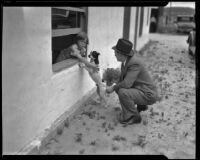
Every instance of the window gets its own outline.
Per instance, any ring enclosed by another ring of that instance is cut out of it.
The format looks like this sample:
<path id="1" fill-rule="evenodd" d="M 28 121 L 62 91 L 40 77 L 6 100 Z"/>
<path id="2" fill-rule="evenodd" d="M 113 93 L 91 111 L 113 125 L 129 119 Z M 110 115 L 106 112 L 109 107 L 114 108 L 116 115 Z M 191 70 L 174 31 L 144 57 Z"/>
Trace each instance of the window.
<path id="1" fill-rule="evenodd" d="M 63 60 L 58 62 L 57 59 L 62 50 L 67 48 L 73 44 L 76 34 L 82 31 L 86 32 L 86 28 L 87 24 L 86 22 L 87 14 L 87 8 L 85 7 L 53 7 L 51 8 L 52 28 L 52 67 L 54 72 L 57 72 L 63 69 L 71 66 L 77 63 L 79 61 L 75 58 L 65 57 Z"/>
<path id="2" fill-rule="evenodd" d="M 191 16 L 178 16 L 177 19 L 178 22 L 192 22 L 193 21 L 193 17 Z"/>

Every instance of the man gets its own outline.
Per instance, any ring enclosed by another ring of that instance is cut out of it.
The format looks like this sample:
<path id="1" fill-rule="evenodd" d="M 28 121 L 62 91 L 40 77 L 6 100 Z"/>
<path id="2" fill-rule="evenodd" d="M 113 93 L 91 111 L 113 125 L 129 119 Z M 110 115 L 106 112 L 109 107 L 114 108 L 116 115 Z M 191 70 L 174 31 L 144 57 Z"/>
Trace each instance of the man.
<path id="1" fill-rule="evenodd" d="M 114 50 L 117 61 L 123 62 L 122 63 L 121 68 L 121 72 L 120 81 L 116 84 L 109 87 L 107 87 L 106 91 L 107 93 L 111 93 L 114 91 L 118 94 L 119 100 L 121 104 L 122 110 L 118 118 L 119 122 L 123 124 L 129 124 L 140 123 L 141 119 L 140 112 L 148 109 L 147 105 L 149 105 L 154 104 L 157 100 L 157 91 L 156 87 L 153 82 L 152 79 L 146 69 L 143 62 L 134 56 L 134 51 L 132 50 L 133 44 L 129 41 L 125 39 L 119 39 L 116 46 L 112 47 L 113 51 Z M 137 104 L 137 108 L 136 110 L 135 104 Z"/>
<path id="2" fill-rule="evenodd" d="M 191 31 L 190 32 L 188 36 L 188 39 L 185 41 L 189 44 L 188 48 L 188 51 L 189 55 L 193 56 L 195 59 L 196 49 L 196 29 L 195 18 L 195 14 L 194 17 L 194 25 L 195 23 L 193 30 Z"/>
<path id="3" fill-rule="evenodd" d="M 156 22 L 157 24 L 156 19 L 153 15 L 153 17 L 151 17 L 150 22 L 150 33 L 155 33 L 156 31 Z"/>

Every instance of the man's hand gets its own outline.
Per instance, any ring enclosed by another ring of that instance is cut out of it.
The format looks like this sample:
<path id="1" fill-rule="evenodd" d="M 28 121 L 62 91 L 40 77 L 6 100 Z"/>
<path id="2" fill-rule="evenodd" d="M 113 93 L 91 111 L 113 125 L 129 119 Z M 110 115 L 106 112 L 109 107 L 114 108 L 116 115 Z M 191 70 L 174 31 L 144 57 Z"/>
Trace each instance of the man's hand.
<path id="1" fill-rule="evenodd" d="M 112 93 L 114 90 L 114 86 L 108 86 L 110 87 L 106 87 L 106 93 Z"/>

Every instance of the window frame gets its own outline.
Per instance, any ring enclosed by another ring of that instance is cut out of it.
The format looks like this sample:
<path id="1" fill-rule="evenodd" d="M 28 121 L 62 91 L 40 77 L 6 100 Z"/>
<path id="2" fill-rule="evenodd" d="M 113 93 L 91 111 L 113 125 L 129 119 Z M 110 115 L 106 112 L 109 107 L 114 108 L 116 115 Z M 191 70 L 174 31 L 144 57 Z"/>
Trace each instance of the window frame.
<path id="1" fill-rule="evenodd" d="M 52 33 L 51 35 L 52 39 L 55 37 L 65 36 L 73 34 L 76 34 L 80 32 L 81 31 L 83 31 L 87 33 L 87 28 L 88 22 L 87 24 L 88 18 L 88 7 L 77 8 L 71 7 L 51 7 L 51 9 L 53 8 L 66 10 L 71 11 L 75 11 L 84 13 L 84 17 L 81 17 L 80 22 L 81 23 L 80 28 L 76 28 L 58 29 L 52 29 L 51 27 Z M 56 73 L 71 67 L 78 63 L 80 61 L 77 59 L 67 59 L 60 62 L 56 63 L 53 64 L 53 59 L 52 62 L 52 70 L 55 74 Z M 53 48 L 51 48 L 52 52 L 52 59 L 53 57 Z M 86 51 L 87 53 L 87 49 L 86 47 Z"/>

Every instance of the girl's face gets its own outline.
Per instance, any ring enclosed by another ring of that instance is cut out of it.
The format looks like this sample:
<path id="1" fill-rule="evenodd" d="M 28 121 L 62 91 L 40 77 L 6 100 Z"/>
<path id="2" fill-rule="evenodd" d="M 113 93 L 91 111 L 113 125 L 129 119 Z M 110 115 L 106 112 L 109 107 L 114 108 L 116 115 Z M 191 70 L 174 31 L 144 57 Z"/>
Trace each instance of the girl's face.
<path id="1" fill-rule="evenodd" d="M 84 40 L 79 40 L 77 41 L 77 45 L 81 48 L 86 48 L 87 44 L 87 40 L 86 39 Z"/>

